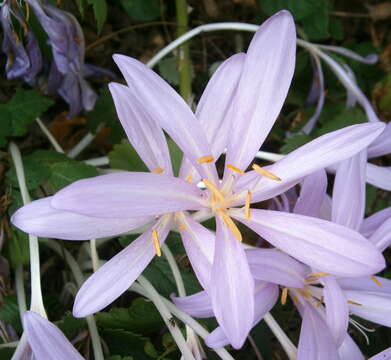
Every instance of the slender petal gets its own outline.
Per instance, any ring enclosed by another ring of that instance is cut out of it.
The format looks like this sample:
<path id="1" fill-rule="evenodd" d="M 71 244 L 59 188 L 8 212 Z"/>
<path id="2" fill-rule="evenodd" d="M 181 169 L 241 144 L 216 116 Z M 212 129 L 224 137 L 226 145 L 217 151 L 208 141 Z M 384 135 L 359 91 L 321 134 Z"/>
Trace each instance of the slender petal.
<path id="1" fill-rule="evenodd" d="M 294 71 L 296 46 L 296 38 L 295 25 L 291 14 L 287 11 L 280 11 L 263 23 L 252 39 L 246 57 L 234 105 L 234 124 L 235 128 L 227 150 L 227 164 L 232 164 L 240 169 L 245 170 L 254 157 L 270 131 L 281 109 L 286 97 Z"/>
<path id="2" fill-rule="evenodd" d="M 378 276 L 375 277 L 376 283 L 374 279 L 368 276 L 364 277 L 356 278 L 344 278 L 338 279 L 339 286 L 345 290 L 353 290 L 371 292 L 382 292 L 387 294 L 391 294 L 391 280 L 389 279 Z"/>
<path id="3" fill-rule="evenodd" d="M 387 123 L 386 126 L 385 130 L 372 142 L 368 148 L 368 157 L 370 158 L 382 156 L 391 153 L 391 123 Z"/>
<path id="4" fill-rule="evenodd" d="M 110 83 L 109 87 L 114 101 L 118 116 L 131 144 L 136 150 L 141 158 L 150 170 L 162 169 L 165 174 L 172 175 L 172 169 L 170 156 L 165 136 L 161 128 L 149 115 L 145 110 L 145 106 L 138 101 L 138 99 L 133 97 L 129 88 L 123 85 L 115 83 Z"/>
<path id="5" fill-rule="evenodd" d="M 218 216 L 217 220 L 216 245 L 213 265 L 211 277 L 211 284 L 207 290 L 210 295 L 214 313 L 218 322 L 234 348 L 240 348 L 243 344 L 253 324 L 254 308 L 254 283 L 242 244 L 234 237 L 228 228 Z"/>
<path id="6" fill-rule="evenodd" d="M 153 220 L 153 217 L 123 218 L 101 218 L 88 216 L 66 211 L 54 209 L 50 205 L 53 197 L 48 197 L 31 202 L 24 206 L 14 213 L 11 220 L 14 225 L 27 233 L 40 237 L 44 237 L 71 240 L 86 240 L 94 238 L 99 238 L 121 234 L 143 225 Z"/>
<path id="7" fill-rule="evenodd" d="M 300 195 L 295 205 L 293 212 L 297 214 L 316 217 L 320 217 L 320 211 L 326 195 L 327 185 L 327 178 L 325 170 L 321 169 L 310 175 L 306 177 L 303 181 L 301 185 Z"/>
<path id="8" fill-rule="evenodd" d="M 248 249 L 246 252 L 247 259 L 253 276 L 256 280 L 260 280 L 272 282 L 283 286 L 303 289 L 306 275 L 306 270 L 304 266 L 289 256 L 276 249 Z"/>
<path id="9" fill-rule="evenodd" d="M 368 162 L 367 167 L 366 181 L 370 184 L 376 187 L 384 190 L 391 191 L 391 166 L 385 167 L 387 166 L 380 166 L 369 163 Z"/>
<path id="10" fill-rule="evenodd" d="M 152 239 L 152 229 L 149 229 L 119 253 L 101 267 L 86 280 L 77 294 L 74 305 L 73 311 L 74 317 L 84 317 L 101 310 L 112 302 L 129 288 L 150 262 L 156 253 Z M 169 219 L 163 219 L 156 225 L 152 228 L 157 230 L 160 244 L 164 243 L 169 231 L 171 225 Z"/>
<path id="11" fill-rule="evenodd" d="M 339 348 L 338 350 L 341 360 L 365 360 L 364 356 L 361 352 L 361 351 L 357 345 L 353 340 L 349 334 L 347 334 L 342 344 Z"/>
<path id="12" fill-rule="evenodd" d="M 391 218 L 390 218 L 384 222 L 372 235 L 369 239 L 378 249 L 382 252 L 391 245 Z"/>
<path id="13" fill-rule="evenodd" d="M 213 317 L 214 315 L 210 298 L 206 291 L 202 291 L 195 294 L 189 296 L 183 297 L 176 297 L 172 296 L 171 298 L 177 307 L 191 316 L 201 318 L 206 318 Z"/>
<path id="14" fill-rule="evenodd" d="M 50 322 L 39 315 L 31 311 L 26 311 L 23 316 L 23 322 L 25 331 L 27 335 L 28 342 L 32 349 L 35 358 L 38 360 L 44 359 L 49 360 L 83 360 L 83 358 L 58 328 Z"/>
<path id="15" fill-rule="evenodd" d="M 327 221 L 311 217 L 269 210 L 251 209 L 251 220 L 247 221 L 241 210 L 231 211 L 232 216 L 242 222 L 276 247 L 313 268 L 335 275 L 356 277 L 373 274 L 384 268 L 385 262 L 380 252 L 366 239 L 357 232 L 343 226 Z"/>
<path id="16" fill-rule="evenodd" d="M 212 153 L 203 129 L 183 99 L 162 79 L 150 69 L 140 62 L 127 56 L 115 54 L 113 58 L 126 80 L 130 89 L 141 104 L 149 104 L 145 109 L 149 116 L 153 119 L 167 132 L 178 145 L 200 174 L 213 180 L 217 180 L 217 174 L 213 162 L 200 164 L 197 160 Z"/>
<path id="17" fill-rule="evenodd" d="M 387 360 L 391 358 L 391 347 L 389 347 L 389 348 L 385 350 L 380 353 L 377 354 L 369 359 L 370 360 Z"/>
<path id="18" fill-rule="evenodd" d="M 104 217 L 108 218 L 115 217 L 119 218 L 140 217 L 156 215 L 183 210 L 196 210 L 202 208 L 201 191 L 193 184 L 177 178 L 162 174 L 122 172 L 99 176 L 92 178 L 80 180 L 59 191 L 52 199 L 51 206 L 58 209 L 71 211 L 90 216 Z"/>
<path id="19" fill-rule="evenodd" d="M 367 155 L 365 149 L 351 158 L 346 160 L 339 164 L 336 174 L 333 191 L 332 203 L 332 221 L 339 224 L 343 225 L 355 230 L 359 230 L 364 217 L 365 205 L 365 187 L 366 183 L 365 178 L 366 173 Z"/>
<path id="20" fill-rule="evenodd" d="M 360 229 L 360 231 L 364 236 L 369 237 L 381 226 L 381 224 L 391 217 L 391 206 L 377 212 L 364 220 Z"/>

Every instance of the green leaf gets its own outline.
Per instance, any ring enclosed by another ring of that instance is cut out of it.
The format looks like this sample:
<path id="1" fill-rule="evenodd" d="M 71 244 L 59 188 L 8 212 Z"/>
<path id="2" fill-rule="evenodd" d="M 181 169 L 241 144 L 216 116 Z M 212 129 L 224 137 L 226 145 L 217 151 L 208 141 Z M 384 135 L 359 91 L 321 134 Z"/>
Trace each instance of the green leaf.
<path id="1" fill-rule="evenodd" d="M 1 124 L 0 139 L 0 148 L 5 147 L 7 143 L 6 140 L 7 137 L 12 135 L 12 125 L 9 113 L 4 104 L 0 104 L 0 120 Z"/>
<path id="2" fill-rule="evenodd" d="M 326 0 L 318 0 L 317 5 L 316 12 L 309 16 L 302 19 L 304 31 L 310 40 L 320 40 L 328 38 L 330 36 L 329 31 L 329 8 L 328 4 Z"/>
<path id="3" fill-rule="evenodd" d="M 160 17 L 160 0 L 121 0 L 121 3 L 125 10 L 128 14 L 130 18 L 136 21 L 145 22 L 152 21 Z"/>
<path id="4" fill-rule="evenodd" d="M 175 57 L 168 57 L 163 59 L 159 62 L 158 67 L 159 72 L 163 78 L 171 84 L 175 86 L 179 86 L 179 75 L 177 63 L 177 58 Z"/>
<path id="5" fill-rule="evenodd" d="M 62 162 L 56 163 L 50 167 L 51 175 L 48 182 L 52 187 L 55 192 L 72 183 L 77 180 L 92 177 L 99 175 L 99 174 L 96 168 L 92 166 L 74 161 L 66 161 Z"/>
<path id="6" fill-rule="evenodd" d="M 61 320 L 62 321 L 57 322 L 56 324 L 60 329 L 67 337 L 68 338 L 72 338 L 78 334 L 82 329 L 87 328 L 87 324 L 85 319 L 83 318 L 77 318 L 73 317 L 71 313 L 67 313 Z"/>
<path id="7" fill-rule="evenodd" d="M 178 176 L 180 167 L 182 162 L 183 154 L 182 152 L 176 143 L 170 138 L 168 138 L 167 141 L 168 146 L 170 154 L 172 166 L 173 166 L 173 171 L 175 176 Z"/>
<path id="8" fill-rule="evenodd" d="M 330 22 L 329 31 L 331 36 L 334 40 L 341 41 L 344 39 L 344 32 L 342 22 L 341 20 L 335 17 L 331 16 L 329 22 Z"/>
<path id="9" fill-rule="evenodd" d="M 3 300 L 2 305 L 0 308 L 0 320 L 5 322 L 7 324 L 11 325 L 15 331 L 19 333 L 20 332 L 22 331 L 21 321 L 19 311 L 16 295 L 6 295 Z"/>
<path id="10" fill-rule="evenodd" d="M 300 20 L 314 13 L 317 9 L 317 5 L 320 0 L 258 0 L 263 11 L 269 16 L 281 10 L 285 9 L 290 11 L 296 20 Z"/>
<path id="11" fill-rule="evenodd" d="M 120 144 L 115 145 L 112 151 L 108 155 L 110 167 L 114 169 L 118 169 L 131 171 L 135 171 L 148 172 L 148 169 L 137 153 L 128 141 L 124 141 Z"/>
<path id="12" fill-rule="evenodd" d="M 302 134 L 296 134 L 289 138 L 284 139 L 285 144 L 281 147 L 281 152 L 285 154 L 286 154 L 294 150 L 307 143 L 313 139 L 311 136 Z"/>
<path id="13" fill-rule="evenodd" d="M 103 328 L 122 329 L 137 333 L 146 334 L 157 331 L 162 328 L 164 324 L 160 315 L 153 304 L 142 298 L 137 298 L 132 303 L 131 308 L 114 308 L 107 312 L 101 312 L 96 314 L 96 316 L 99 327 Z"/>
<path id="14" fill-rule="evenodd" d="M 105 22 L 107 17 L 107 5 L 106 0 L 87 0 L 89 4 L 93 6 L 94 14 L 97 24 L 98 34 L 100 33 Z M 80 10 L 80 5 L 79 8 Z"/>

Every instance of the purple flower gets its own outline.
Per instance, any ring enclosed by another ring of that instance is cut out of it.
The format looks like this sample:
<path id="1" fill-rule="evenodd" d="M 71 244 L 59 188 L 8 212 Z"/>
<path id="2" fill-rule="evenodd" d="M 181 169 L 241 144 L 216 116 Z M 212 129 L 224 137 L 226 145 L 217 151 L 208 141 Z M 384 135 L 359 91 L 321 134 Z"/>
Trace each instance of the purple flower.
<path id="1" fill-rule="evenodd" d="M 250 208 L 251 203 L 271 198 L 289 189 L 310 173 L 350 157 L 366 147 L 380 134 L 385 125 L 378 123 L 357 125 L 322 136 L 288 155 L 284 159 L 265 169 L 255 166 L 253 171 L 244 173 L 272 127 L 280 111 L 289 88 L 294 69 L 296 37 L 293 19 L 288 12 L 282 11 L 266 21 L 255 34 L 247 53 L 235 55 L 222 64 L 209 82 L 194 115 L 179 95 L 155 73 L 136 60 L 120 55 L 113 56 L 129 86 L 110 84 L 118 115 L 130 141 L 152 173 L 117 173 L 79 181 L 63 189 L 52 197 L 33 202 L 19 210 L 12 218 L 13 223 L 25 231 L 36 235 L 76 240 L 119 234 L 143 224 L 148 224 L 148 230 L 103 266 L 86 281 L 76 297 L 74 312 L 75 316 L 86 316 L 108 305 L 126 290 L 141 273 L 156 253 L 160 255 L 160 247 L 173 226 L 178 227 L 194 270 L 211 301 L 213 311 L 225 335 L 235 348 L 240 348 L 254 322 L 254 295 L 257 291 L 241 241 L 241 235 L 233 218 L 248 226 L 275 246 L 311 266 L 341 276 L 365 276 L 384 268 L 384 259 L 376 248 L 357 232 L 340 225 L 306 216 Z M 183 150 L 185 157 L 178 178 L 173 177 L 168 150 L 162 127 Z M 214 161 L 228 148 L 223 181 L 218 179 Z M 216 215 L 216 235 L 198 223 L 197 219 Z M 201 178 L 208 189 L 202 191 L 195 184 Z M 191 216 L 187 211 L 201 210 Z"/>

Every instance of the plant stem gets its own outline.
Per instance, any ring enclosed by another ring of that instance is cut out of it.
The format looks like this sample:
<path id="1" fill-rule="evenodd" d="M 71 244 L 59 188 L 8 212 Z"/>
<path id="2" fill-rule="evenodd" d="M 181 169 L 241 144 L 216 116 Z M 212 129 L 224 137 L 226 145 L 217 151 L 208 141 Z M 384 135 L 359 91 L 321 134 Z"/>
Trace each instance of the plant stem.
<path id="1" fill-rule="evenodd" d="M 36 122 L 37 122 L 39 126 L 42 131 L 46 136 L 56 151 L 60 153 L 64 153 L 64 151 L 52 134 L 50 132 L 39 118 L 36 118 Z"/>
<path id="2" fill-rule="evenodd" d="M 15 285 L 17 297 L 18 306 L 21 320 L 23 318 L 23 314 L 27 309 L 25 292 L 23 280 L 23 265 L 21 264 L 17 266 L 15 273 Z"/>

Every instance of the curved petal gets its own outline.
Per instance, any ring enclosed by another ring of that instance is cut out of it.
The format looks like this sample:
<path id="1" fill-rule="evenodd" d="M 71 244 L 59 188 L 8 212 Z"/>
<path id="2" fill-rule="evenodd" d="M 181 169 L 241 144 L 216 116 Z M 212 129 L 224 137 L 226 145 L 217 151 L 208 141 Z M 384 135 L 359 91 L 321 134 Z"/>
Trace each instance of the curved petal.
<path id="1" fill-rule="evenodd" d="M 206 318 L 213 317 L 214 315 L 210 298 L 206 291 L 202 291 L 195 294 L 189 296 L 183 297 L 176 297 L 172 296 L 171 298 L 177 307 L 191 316 L 201 318 Z"/>
<path id="2" fill-rule="evenodd" d="M 233 114 L 235 131 L 231 135 L 231 140 L 228 146 L 226 163 L 231 164 L 244 171 L 252 160 L 267 136 L 275 122 L 285 100 L 294 73 L 296 46 L 296 36 L 295 25 L 291 14 L 287 11 L 280 11 L 262 24 L 251 41 L 246 57 L 234 104 Z"/>
<path id="3" fill-rule="evenodd" d="M 16 211 L 11 218 L 12 224 L 25 232 L 36 236 L 69 240 L 85 240 L 117 235 L 121 234 L 141 226 L 153 220 L 153 217 L 123 218 L 100 218 L 78 214 L 73 212 L 55 209 L 50 205 L 53 197 L 47 197 L 29 203 Z"/>
<path id="4" fill-rule="evenodd" d="M 380 166 L 369 163 L 367 165 L 366 181 L 370 184 L 376 187 L 384 190 L 391 191 L 391 166 L 385 167 L 387 166 Z"/>
<path id="5" fill-rule="evenodd" d="M 209 163 L 207 162 L 200 164 L 197 160 L 204 156 L 211 155 L 212 153 L 203 129 L 190 109 L 182 98 L 161 78 L 157 74 L 140 62 L 135 59 L 123 55 L 115 54 L 113 58 L 126 80 L 131 91 L 141 104 L 145 104 L 144 110 L 167 132 L 178 145 L 200 174 L 212 180 L 217 180 L 217 173 L 213 162 Z"/>
<path id="6" fill-rule="evenodd" d="M 99 311 L 111 303 L 129 288 L 150 262 L 155 255 L 155 250 L 152 239 L 152 229 L 149 229 L 140 236 L 124 249 L 101 267 L 87 279 L 79 290 L 76 296 L 73 311 L 74 317 L 83 317 Z M 164 243 L 172 223 L 166 219 L 162 219 L 158 224 L 152 227 L 157 230 L 160 243 Z"/>
<path id="7" fill-rule="evenodd" d="M 369 217 L 365 219 L 364 220 L 360 229 L 360 231 L 364 236 L 369 237 L 382 225 L 382 223 L 391 218 L 391 206 L 386 208 L 375 213 Z"/>
<path id="8" fill-rule="evenodd" d="M 347 335 L 344 340 L 344 341 L 338 350 L 341 360 L 365 360 L 365 358 L 361 351 L 357 345 L 353 340 L 349 334 L 347 334 Z"/>
<path id="9" fill-rule="evenodd" d="M 332 221 L 339 224 L 343 225 L 355 230 L 359 230 L 364 216 L 366 195 L 366 183 L 365 179 L 366 171 L 367 157 L 366 150 L 363 150 L 351 158 L 341 162 L 337 168 L 333 189 L 332 204 Z"/>
<path id="10" fill-rule="evenodd" d="M 55 194 L 51 202 L 51 206 L 58 209 L 71 211 L 86 215 L 107 218 L 115 217 L 124 218 L 157 215 L 183 210 L 196 210 L 202 208 L 202 192 L 195 185 L 180 179 L 162 174 L 122 172 L 99 176 L 92 178 L 80 180 L 66 187 Z"/>
<path id="11" fill-rule="evenodd" d="M 242 244 L 236 240 L 228 228 L 218 216 L 217 221 L 216 244 L 210 284 L 207 290 L 211 298 L 214 313 L 218 322 L 234 348 L 240 348 L 243 344 L 252 326 L 254 313 L 254 283 Z"/>
<path id="12" fill-rule="evenodd" d="M 375 292 L 386 293 L 391 294 L 391 280 L 378 276 L 374 278 L 367 276 L 366 277 L 354 278 L 344 278 L 338 279 L 339 286 L 345 290 L 355 290 L 360 291 Z"/>
<path id="13" fill-rule="evenodd" d="M 384 222 L 372 235 L 369 239 L 378 249 L 382 252 L 391 245 L 391 218 L 390 218 Z"/>
<path id="14" fill-rule="evenodd" d="M 337 224 L 316 218 L 282 212 L 267 210 L 251 209 L 251 221 L 246 220 L 242 210 L 230 211 L 231 215 L 257 233 L 276 247 L 313 268 L 335 275 L 356 277 L 373 274 L 384 268 L 385 264 L 383 256 L 371 243 L 357 232 Z"/>
<path id="15" fill-rule="evenodd" d="M 139 102 L 137 98 L 133 97 L 129 88 L 123 85 L 115 83 L 110 83 L 109 86 L 115 105 L 118 116 L 130 142 L 141 158 L 150 170 L 162 169 L 165 174 L 172 175 L 172 169 L 170 157 L 166 139 L 162 129 L 150 116 L 145 110 L 145 106 Z"/>
<path id="16" fill-rule="evenodd" d="M 385 128 L 383 132 L 372 142 L 368 148 L 368 157 L 371 158 L 382 156 L 391 153 L 391 123 L 387 123 Z"/>
<path id="17" fill-rule="evenodd" d="M 50 322 L 39 315 L 31 311 L 26 311 L 23 316 L 23 321 L 24 329 L 27 335 L 27 339 L 30 346 L 36 359 L 59 360 L 83 360 L 83 358 L 59 329 Z"/>
<path id="18" fill-rule="evenodd" d="M 306 277 L 306 270 L 304 266 L 289 256 L 276 249 L 246 249 L 246 255 L 254 279 L 272 282 L 283 286 L 297 288 L 303 288 Z"/>

